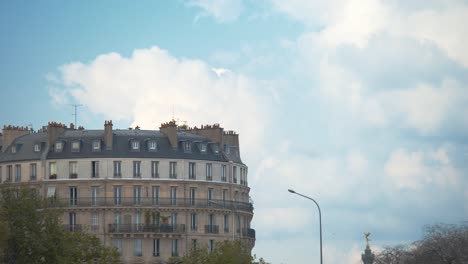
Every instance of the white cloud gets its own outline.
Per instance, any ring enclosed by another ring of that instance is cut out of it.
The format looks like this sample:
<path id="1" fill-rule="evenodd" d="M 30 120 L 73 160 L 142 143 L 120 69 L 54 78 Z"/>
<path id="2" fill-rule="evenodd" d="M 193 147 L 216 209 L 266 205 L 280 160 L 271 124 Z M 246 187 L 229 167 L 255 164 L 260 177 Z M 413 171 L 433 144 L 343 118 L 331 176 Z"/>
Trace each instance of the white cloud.
<path id="1" fill-rule="evenodd" d="M 438 185 L 442 187 L 448 187 L 446 186 L 456 187 L 459 182 L 460 184 L 460 172 L 452 165 L 447 153 L 447 149 L 441 148 L 431 152 L 417 151 L 411 152 L 404 148 L 400 148 L 392 152 L 384 168 L 386 175 L 392 184 L 398 189 L 407 188 L 416 190 L 420 190 L 427 185 Z"/>
<path id="2" fill-rule="evenodd" d="M 299 232 L 308 226 L 312 218 L 311 211 L 305 208 L 295 207 L 286 207 L 280 208 L 276 207 L 274 208 L 260 208 L 255 211 L 255 218 L 254 220 L 255 226 L 259 227 L 264 232 L 264 236 L 267 233 L 271 233 L 280 230 L 287 232 Z"/>
<path id="3" fill-rule="evenodd" d="M 346 166 L 349 172 L 353 175 L 357 175 L 366 173 L 368 168 L 368 159 L 361 152 L 357 151 L 353 151 L 349 153 L 348 154 L 346 158 Z"/>
<path id="4" fill-rule="evenodd" d="M 197 19 L 203 16 L 210 16 L 214 17 L 217 21 L 222 22 L 227 22 L 235 20 L 239 17 L 243 9 L 243 0 L 192 0 L 187 3 L 191 6 L 195 6 L 202 9 L 204 12 L 198 15 Z"/>
<path id="5" fill-rule="evenodd" d="M 187 59 L 179 59 L 172 56 L 166 51 L 156 47 L 136 50 L 127 59 L 116 53 L 100 55 L 93 61 L 87 64 L 81 63 L 72 63 L 61 66 L 59 72 L 62 86 L 61 90 L 57 90 L 57 94 L 69 93 L 75 100 L 88 106 L 91 112 L 101 114 L 107 119 L 118 119 L 131 121 L 133 126 L 138 125 L 145 129 L 154 129 L 171 118 L 174 108 L 176 118 L 189 121 L 188 125 L 197 125 L 213 123 L 219 123 L 227 129 L 235 129 L 241 136 L 243 149 L 255 148 L 255 151 L 245 151 L 249 153 L 258 153 L 258 149 L 262 149 L 264 130 L 268 121 L 268 116 L 265 110 L 268 96 L 260 83 L 245 76 L 218 69 L 216 74 L 204 61 Z"/>

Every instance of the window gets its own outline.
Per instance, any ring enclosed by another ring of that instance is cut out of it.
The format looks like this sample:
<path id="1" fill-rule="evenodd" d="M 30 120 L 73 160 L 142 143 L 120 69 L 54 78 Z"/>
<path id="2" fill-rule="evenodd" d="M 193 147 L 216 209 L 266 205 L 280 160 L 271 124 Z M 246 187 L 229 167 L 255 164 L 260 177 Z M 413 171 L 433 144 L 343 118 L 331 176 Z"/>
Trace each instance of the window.
<path id="1" fill-rule="evenodd" d="M 192 239 L 192 244 L 191 242 L 192 248 L 192 250 L 196 250 L 197 248 L 197 239 Z"/>
<path id="2" fill-rule="evenodd" d="M 3 175 L 2 166 L 0 166 L 0 184 L 3 180 Z"/>
<path id="3" fill-rule="evenodd" d="M 214 240 L 210 239 L 209 242 L 208 249 L 210 253 L 213 253 L 214 249 Z"/>
<path id="4" fill-rule="evenodd" d="M 224 145 L 224 151 L 226 154 L 230 154 L 230 149 L 229 145 Z"/>
<path id="5" fill-rule="evenodd" d="M 135 211 L 134 218 L 134 223 L 136 227 L 137 232 L 138 231 L 142 230 L 141 219 L 141 213 L 142 212 L 138 211 L 136 213 Z"/>
<path id="6" fill-rule="evenodd" d="M 234 196 L 234 201 L 238 202 L 236 201 L 238 201 L 239 192 L 237 191 L 235 191 Z"/>
<path id="7" fill-rule="evenodd" d="M 155 205 L 159 205 L 159 186 L 152 186 L 152 204 Z"/>
<path id="8" fill-rule="evenodd" d="M 190 205 L 193 206 L 195 205 L 196 199 L 196 188 L 190 188 L 190 196 L 189 194 L 190 201 Z"/>
<path id="9" fill-rule="evenodd" d="M 7 168 L 7 180 L 8 182 L 12 182 L 13 180 L 13 169 L 12 165 L 8 165 Z"/>
<path id="10" fill-rule="evenodd" d="M 91 216 L 91 228 L 93 231 L 97 231 L 99 228 L 99 214 L 97 212 L 93 212 Z"/>
<path id="11" fill-rule="evenodd" d="M 207 163 L 206 166 L 206 180 L 211 181 L 212 179 L 212 165 L 211 163 Z"/>
<path id="12" fill-rule="evenodd" d="M 177 203 L 177 187 L 173 186 L 171 186 L 170 198 L 171 204 L 172 205 L 176 205 Z"/>
<path id="13" fill-rule="evenodd" d="M 69 190 L 70 204 L 72 206 L 76 206 L 77 204 L 78 193 L 77 192 L 77 187 L 73 186 L 71 186 L 70 188 L 69 186 Z"/>
<path id="14" fill-rule="evenodd" d="M 71 144 L 71 151 L 74 152 L 79 152 L 80 150 L 80 141 L 73 141 Z"/>
<path id="15" fill-rule="evenodd" d="M 141 161 L 133 161 L 133 177 L 136 178 L 140 178 L 141 176 Z"/>
<path id="16" fill-rule="evenodd" d="M 76 222 L 76 213 L 74 212 L 70 212 L 69 215 L 69 230 L 71 231 L 75 231 L 76 227 L 77 227 Z"/>
<path id="17" fill-rule="evenodd" d="M 121 176 L 121 161 L 114 161 L 113 164 L 114 174 L 114 178 L 120 178 Z"/>
<path id="18" fill-rule="evenodd" d="M 176 169 L 177 165 L 177 162 L 170 162 L 170 169 L 169 173 L 170 178 L 174 178 L 173 179 L 177 178 L 177 173 Z"/>
<path id="19" fill-rule="evenodd" d="M 190 228 L 192 231 L 196 231 L 197 229 L 197 214 L 195 213 L 191 213 L 190 220 Z"/>
<path id="20" fill-rule="evenodd" d="M 184 147 L 184 152 L 191 152 L 191 142 L 187 141 L 185 141 L 183 145 Z"/>
<path id="21" fill-rule="evenodd" d="M 226 165 L 222 165 L 221 168 L 221 180 L 222 182 L 226 182 L 227 181 L 226 174 Z"/>
<path id="22" fill-rule="evenodd" d="M 122 187 L 120 186 L 114 186 L 113 192 L 114 194 L 114 205 L 121 205 L 122 193 Z"/>
<path id="23" fill-rule="evenodd" d="M 16 145 L 12 145 L 11 148 L 11 153 L 15 154 L 17 150 L 16 147 Z"/>
<path id="24" fill-rule="evenodd" d="M 62 152 L 63 148 L 63 142 L 59 141 L 58 140 L 55 144 L 55 152 Z"/>
<path id="25" fill-rule="evenodd" d="M 136 151 L 137 151 L 141 148 L 140 147 L 139 141 L 134 140 L 132 141 L 131 142 L 131 150 Z"/>
<path id="26" fill-rule="evenodd" d="M 189 162 L 189 179 L 194 179 L 196 178 L 195 173 L 195 162 Z"/>
<path id="27" fill-rule="evenodd" d="M 92 161 L 92 175 L 91 173 L 92 178 L 98 178 L 99 176 L 99 161 Z"/>
<path id="28" fill-rule="evenodd" d="M 210 206 L 211 206 L 210 200 L 211 201 L 213 197 L 213 189 L 211 188 L 209 188 L 207 194 L 207 199 Z"/>
<path id="29" fill-rule="evenodd" d="M 148 142 L 148 150 L 151 151 L 157 151 L 157 144 L 155 140 L 151 140 L 149 141 Z"/>
<path id="30" fill-rule="evenodd" d="M 152 161 L 151 164 L 151 174 L 152 178 L 159 178 L 159 162 L 157 161 Z"/>
<path id="31" fill-rule="evenodd" d="M 117 250 L 120 256 L 121 254 L 122 256 L 122 239 L 118 238 L 120 239 L 113 239 L 112 241 L 113 245 Z"/>
<path id="32" fill-rule="evenodd" d="M 159 257 L 160 255 L 160 239 L 153 239 L 153 256 L 155 257 Z"/>
<path id="33" fill-rule="evenodd" d="M 101 144 L 100 140 L 95 140 L 93 141 L 92 142 L 92 151 L 100 151 L 101 149 Z"/>
<path id="34" fill-rule="evenodd" d="M 177 222 L 177 213 L 173 212 L 171 214 L 171 224 L 174 229 L 176 228 Z"/>
<path id="35" fill-rule="evenodd" d="M 141 186 L 134 186 L 133 192 L 134 204 L 135 205 L 140 205 L 141 203 Z"/>
<path id="36" fill-rule="evenodd" d="M 70 179 L 74 179 L 77 178 L 78 174 L 77 176 L 77 162 L 69 162 L 69 177 Z"/>
<path id="37" fill-rule="evenodd" d="M 30 166 L 30 179 L 31 181 L 35 181 L 37 178 L 37 164 L 35 163 L 31 163 Z M 0 173 L 0 183 L 1 181 L 1 172 Z M 1 166 L 0 169 L 1 170 Z"/>
<path id="38" fill-rule="evenodd" d="M 99 205 L 98 200 L 99 188 L 98 186 L 94 186 L 92 187 L 91 188 L 91 198 L 92 206 L 96 206 Z"/>
<path id="39" fill-rule="evenodd" d="M 47 198 L 54 198 L 56 194 L 56 187 L 54 186 L 48 186 L 47 193 Z"/>
<path id="40" fill-rule="evenodd" d="M 178 241 L 177 239 L 173 239 L 172 242 L 172 256 L 176 257 L 177 255 L 178 257 Z"/>
<path id="41" fill-rule="evenodd" d="M 237 167 L 235 166 L 233 166 L 233 183 L 237 183 Z"/>
<path id="42" fill-rule="evenodd" d="M 201 153 L 206 153 L 207 149 L 207 145 L 205 143 L 201 143 L 200 145 L 200 149 Z"/>
<path id="43" fill-rule="evenodd" d="M 120 225 L 121 223 L 121 213 L 119 212 L 115 212 L 114 215 L 114 224 L 116 225 Z"/>
<path id="44" fill-rule="evenodd" d="M 222 195 L 223 205 L 227 204 L 226 203 L 227 198 L 227 194 L 228 190 L 227 189 L 223 189 Z"/>
<path id="45" fill-rule="evenodd" d="M 34 145 L 34 150 L 35 152 L 39 152 L 41 148 L 41 145 L 37 143 L 35 144 Z"/>
<path id="46" fill-rule="evenodd" d="M 135 239 L 134 242 L 134 254 L 132 255 L 137 256 L 142 256 L 142 240 L 140 239 Z"/>
<path id="47" fill-rule="evenodd" d="M 229 232 L 229 217 L 226 213 L 224 216 L 224 232 L 227 233 Z"/>
<path id="48" fill-rule="evenodd" d="M 15 165 L 15 182 L 20 182 L 21 180 L 21 165 Z"/>
<path id="49" fill-rule="evenodd" d="M 57 172 L 56 163 L 54 162 L 50 162 L 49 165 L 49 179 L 57 179 Z"/>

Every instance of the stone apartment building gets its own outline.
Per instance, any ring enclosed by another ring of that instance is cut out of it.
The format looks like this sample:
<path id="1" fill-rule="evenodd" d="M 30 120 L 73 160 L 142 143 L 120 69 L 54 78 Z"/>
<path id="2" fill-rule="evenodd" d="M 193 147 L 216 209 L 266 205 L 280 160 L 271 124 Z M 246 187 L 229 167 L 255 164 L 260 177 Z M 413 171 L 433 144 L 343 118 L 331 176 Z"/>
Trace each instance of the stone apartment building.
<path id="1" fill-rule="evenodd" d="M 159 130 L 113 129 L 112 121 L 105 121 L 103 130 L 90 130 L 53 122 L 39 131 L 32 131 L 24 127 L 5 126 L 0 137 L 0 184 L 22 185 L 35 188 L 53 204 L 64 206 L 63 227 L 72 232 L 92 232 L 106 244 L 115 246 L 121 254 L 122 261 L 126 263 L 161 263 L 173 256 L 183 256 L 194 247 L 206 247 L 211 251 L 217 241 L 242 239 L 252 250 L 255 242 L 255 230 L 249 227 L 253 216 L 253 206 L 249 199 L 248 168 L 241 160 L 238 134 L 223 129 L 218 124 L 192 128 L 177 126 L 174 121 L 162 124 Z"/>

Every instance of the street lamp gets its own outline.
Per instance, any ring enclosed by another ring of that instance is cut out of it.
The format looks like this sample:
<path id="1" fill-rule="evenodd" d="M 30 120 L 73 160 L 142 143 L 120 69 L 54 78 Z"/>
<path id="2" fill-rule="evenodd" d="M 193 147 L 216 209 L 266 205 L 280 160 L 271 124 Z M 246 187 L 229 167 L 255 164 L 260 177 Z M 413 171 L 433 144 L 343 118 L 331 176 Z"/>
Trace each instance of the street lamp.
<path id="1" fill-rule="evenodd" d="M 307 199 L 312 200 L 316 205 L 318 209 L 319 214 L 319 218 L 320 234 L 320 263 L 323 264 L 322 247 L 322 232 L 321 215 L 321 210 L 319 204 L 312 198 L 296 192 L 297 191 L 291 190 L 293 189 L 288 189 L 289 192 L 303 197 Z"/>

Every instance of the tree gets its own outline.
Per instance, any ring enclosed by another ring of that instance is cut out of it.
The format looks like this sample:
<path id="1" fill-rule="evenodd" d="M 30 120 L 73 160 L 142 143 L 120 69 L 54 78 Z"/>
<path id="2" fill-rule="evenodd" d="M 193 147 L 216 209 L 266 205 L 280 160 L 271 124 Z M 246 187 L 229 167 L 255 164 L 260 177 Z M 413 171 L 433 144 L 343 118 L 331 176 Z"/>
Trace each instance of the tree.
<path id="1" fill-rule="evenodd" d="M 25 263 L 63 263 L 67 264 L 82 263 L 112 263 L 119 262 L 119 257 L 116 249 L 104 247 L 98 238 L 90 234 L 79 232 L 69 232 L 64 229 L 60 220 L 60 215 L 64 212 L 60 209 L 56 208 L 47 208 L 47 201 L 38 195 L 34 189 L 26 188 L 15 188 L 7 186 L 0 189 L 0 232 L 5 234 L 0 241 L 0 262 L 7 263 L 16 263 L 20 264 Z"/>
<path id="2" fill-rule="evenodd" d="M 409 246 L 386 247 L 382 252 L 377 255 L 376 264 L 449 264 L 464 264 L 468 263 L 468 225 L 454 225 L 439 224 L 425 227 L 424 236 L 422 240 L 414 242 Z"/>
<path id="3" fill-rule="evenodd" d="M 216 243 L 213 252 L 209 253 L 206 247 L 201 248 L 192 249 L 190 253 L 179 260 L 179 262 L 175 262 L 173 263 L 188 264 L 217 264 L 221 263 L 226 264 L 269 264 L 261 258 L 257 263 L 255 260 L 255 255 L 253 258 L 250 254 L 247 246 L 243 243 L 239 241 L 225 241 Z"/>

